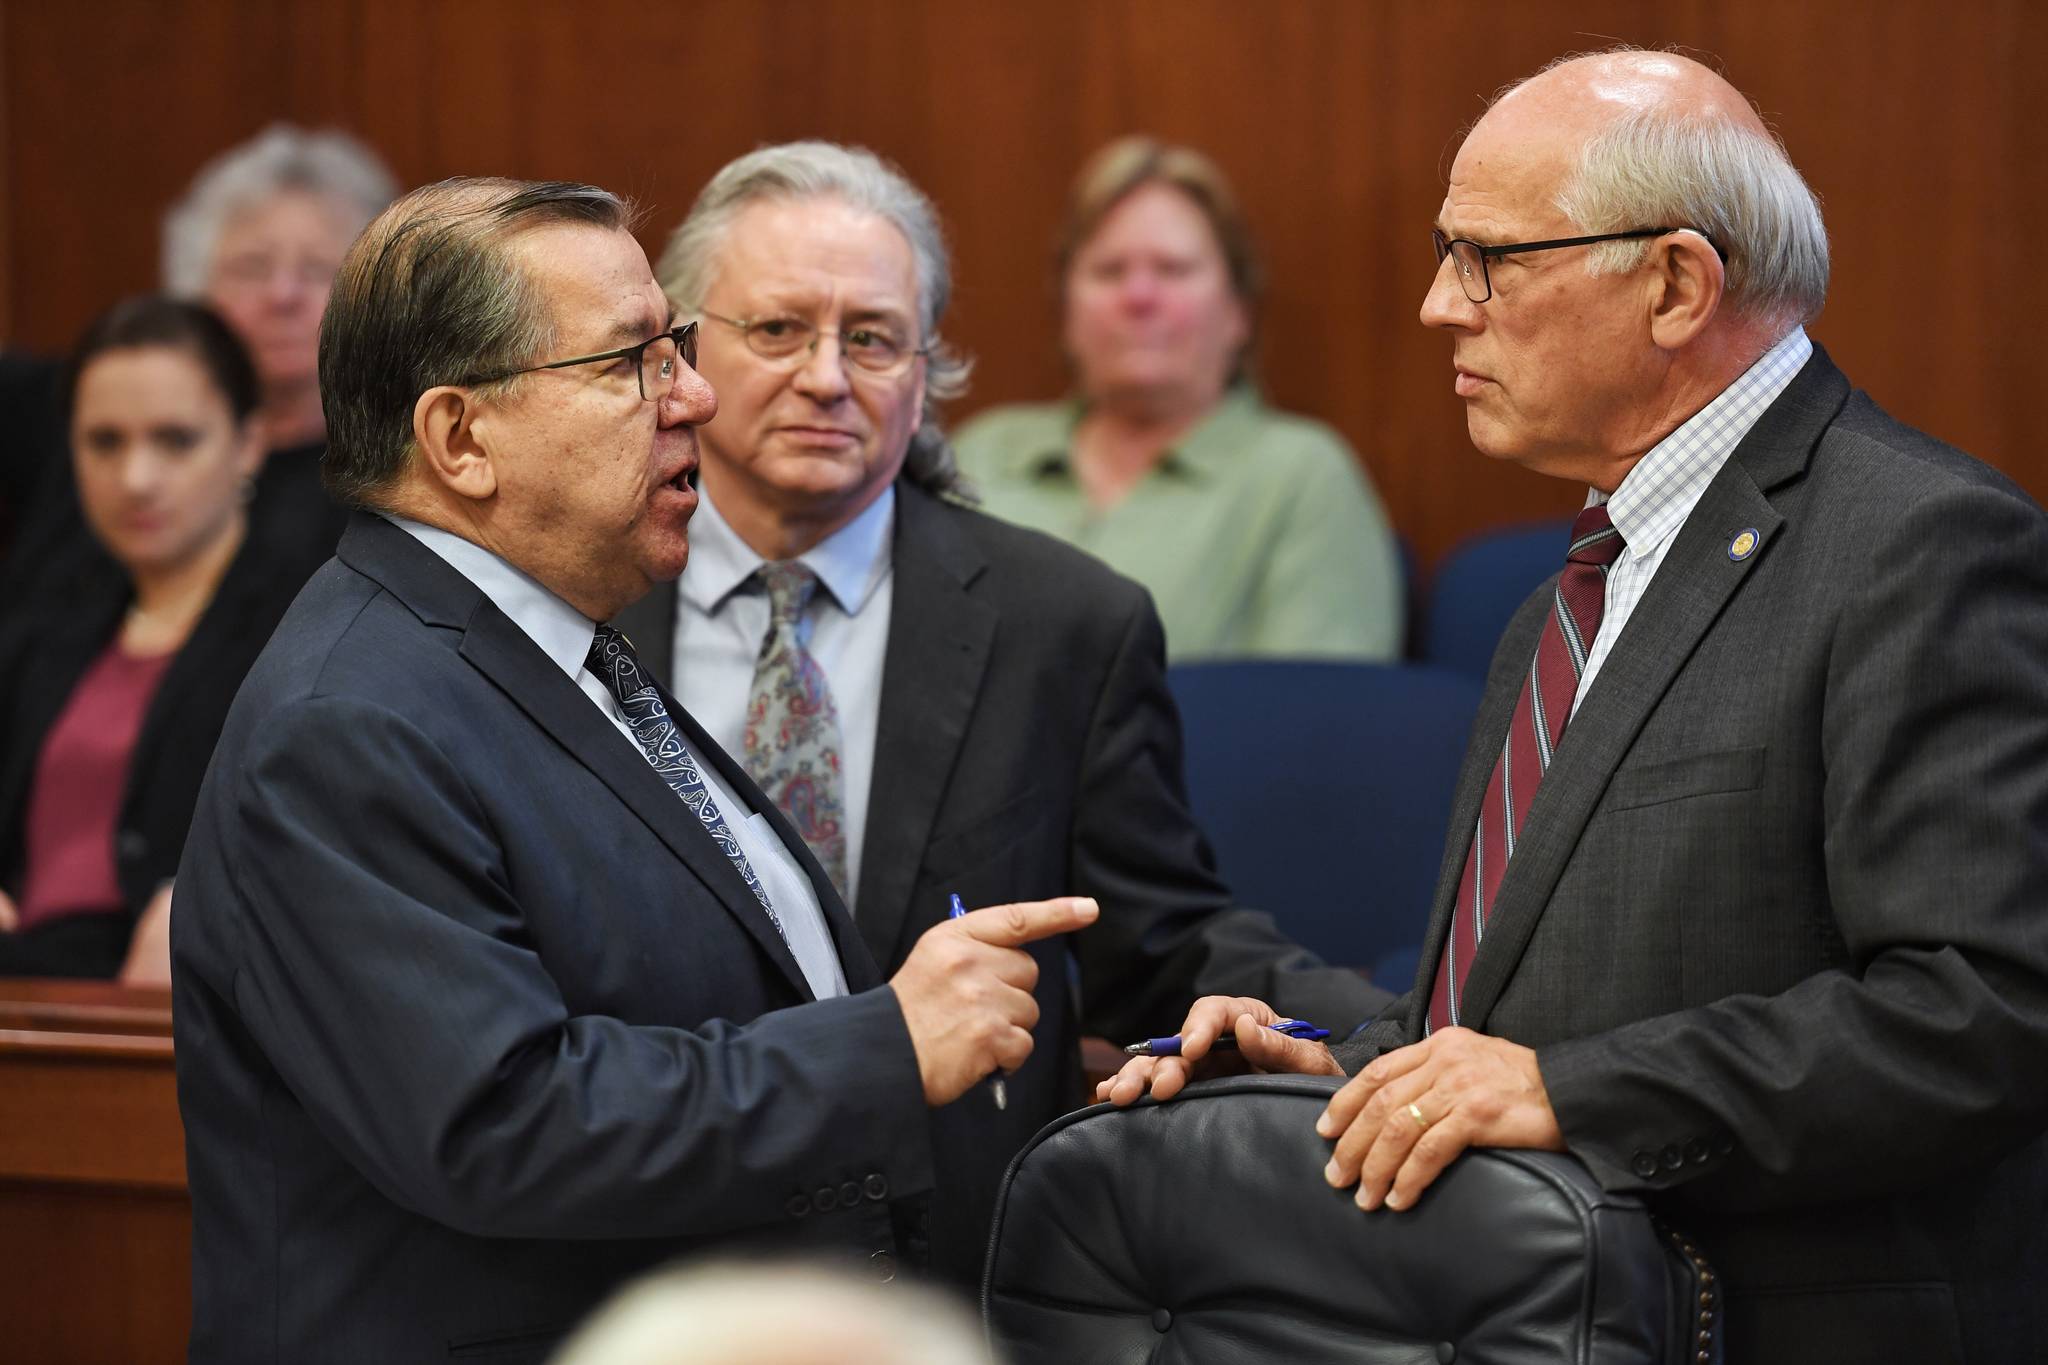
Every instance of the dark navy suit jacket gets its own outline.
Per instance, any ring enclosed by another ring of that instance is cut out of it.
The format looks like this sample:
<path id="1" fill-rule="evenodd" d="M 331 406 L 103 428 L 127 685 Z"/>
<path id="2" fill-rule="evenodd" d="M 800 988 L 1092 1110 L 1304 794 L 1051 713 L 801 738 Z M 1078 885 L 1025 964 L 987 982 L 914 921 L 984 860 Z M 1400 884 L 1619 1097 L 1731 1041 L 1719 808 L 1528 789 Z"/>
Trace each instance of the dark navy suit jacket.
<path id="1" fill-rule="evenodd" d="M 767 813 L 811 877 L 837 943 L 852 994 L 817 1003 L 774 927 L 701 825 L 585 694 L 471 583 L 396 526 L 361 515 L 288 613 L 236 700 L 202 792 L 179 878 L 173 934 L 177 1060 L 194 1213 L 194 1361 L 538 1360 L 566 1328 L 633 1272 L 702 1248 L 828 1246 L 883 1265 L 895 1254 L 902 1208 L 932 1185 L 931 1136 L 914 1053 L 897 1004 L 817 864 L 744 774 L 672 706 L 692 744 L 744 801 Z"/>

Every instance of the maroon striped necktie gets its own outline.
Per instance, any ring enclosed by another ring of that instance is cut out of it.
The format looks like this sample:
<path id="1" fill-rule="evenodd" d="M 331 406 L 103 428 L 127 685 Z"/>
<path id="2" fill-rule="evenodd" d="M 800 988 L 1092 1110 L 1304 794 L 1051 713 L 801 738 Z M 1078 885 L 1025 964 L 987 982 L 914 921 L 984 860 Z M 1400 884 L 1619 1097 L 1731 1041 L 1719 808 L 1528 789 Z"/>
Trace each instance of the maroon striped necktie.
<path id="1" fill-rule="evenodd" d="M 1570 718 L 1574 697 L 1603 614 L 1607 573 L 1625 545 L 1604 504 L 1584 509 L 1573 524 L 1566 565 L 1557 582 L 1550 611 L 1523 683 L 1508 732 L 1488 784 L 1462 872 L 1450 930 L 1431 992 L 1427 1032 L 1459 1024 L 1464 985 L 1486 931 L 1486 922 L 1527 812 Z"/>

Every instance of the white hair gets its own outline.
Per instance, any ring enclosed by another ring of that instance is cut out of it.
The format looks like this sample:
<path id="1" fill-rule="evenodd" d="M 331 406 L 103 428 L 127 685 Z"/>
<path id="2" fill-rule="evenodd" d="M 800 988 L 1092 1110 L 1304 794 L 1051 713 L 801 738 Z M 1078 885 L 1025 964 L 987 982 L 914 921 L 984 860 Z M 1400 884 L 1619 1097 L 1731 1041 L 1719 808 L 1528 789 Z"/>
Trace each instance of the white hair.
<path id="1" fill-rule="evenodd" d="M 986 1338 L 968 1310 L 933 1289 L 906 1283 L 878 1284 L 826 1266 L 716 1264 L 651 1274 L 612 1299 L 568 1341 L 550 1365 L 993 1365 Z"/>
<path id="2" fill-rule="evenodd" d="M 335 130 L 310 131 L 278 122 L 248 141 L 222 153 L 202 167 L 184 195 L 165 215 L 162 232 L 163 286 L 174 295 L 191 298 L 203 295 L 221 234 L 233 216 L 282 192 L 299 191 L 319 196 L 337 209 L 339 224 L 351 239 L 397 195 L 394 179 L 375 154 L 355 138 Z"/>
<path id="3" fill-rule="evenodd" d="M 1690 227 L 1706 235 L 1726 261 L 1726 298 L 1735 312 L 1782 334 L 1814 317 L 1823 307 L 1829 278 L 1829 248 L 1819 201 L 1776 136 L 1727 120 L 1652 108 L 1627 113 L 1586 142 L 1553 203 L 1585 235 L 1650 227 Z M 1628 272 L 1641 264 L 1652 245 L 1643 239 L 1598 244 L 1587 252 L 1587 269 L 1594 274 Z M 1528 80 L 1583 59 L 1647 53 L 1653 50 L 1625 44 L 1594 52 L 1568 54 L 1551 61 Z M 1528 82 L 1524 79 L 1501 89 L 1490 105 Z"/>
<path id="4" fill-rule="evenodd" d="M 734 220 L 753 203 L 766 200 L 835 199 L 888 221 L 902 233 L 912 249 L 924 343 L 928 347 L 923 420 L 911 443 L 905 470 L 914 481 L 937 493 L 963 490 L 954 456 L 939 424 L 935 407 L 965 393 L 973 364 L 944 341 L 939 329 L 952 288 L 950 257 L 935 206 L 900 170 L 868 150 L 814 139 L 762 147 L 727 164 L 706 184 L 682 223 L 673 231 L 657 265 L 657 276 L 671 303 L 681 312 L 699 308 L 716 272 L 718 251 Z"/>
<path id="5" fill-rule="evenodd" d="M 1786 330 L 1811 319 L 1824 305 L 1829 275 L 1828 243 L 1819 203 L 1775 137 L 1722 119 L 1678 116 L 1658 110 L 1637 110 L 1625 115 L 1586 143 L 1556 200 L 1557 208 L 1588 234 L 1654 226 L 1688 226 L 1704 233 L 1726 258 L 1727 299 L 1738 314 Z M 1600 244 L 1589 253 L 1588 267 L 1595 273 L 1630 270 L 1642 261 L 1650 243 L 1637 240 Z"/>

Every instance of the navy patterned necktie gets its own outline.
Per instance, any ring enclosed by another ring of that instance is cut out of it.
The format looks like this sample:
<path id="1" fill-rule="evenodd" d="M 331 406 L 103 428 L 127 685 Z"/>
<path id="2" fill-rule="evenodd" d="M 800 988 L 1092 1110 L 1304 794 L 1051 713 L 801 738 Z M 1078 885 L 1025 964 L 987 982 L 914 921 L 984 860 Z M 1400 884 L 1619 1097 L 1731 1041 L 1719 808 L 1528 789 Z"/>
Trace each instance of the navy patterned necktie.
<path id="1" fill-rule="evenodd" d="M 1584 509 L 1574 521 L 1565 565 L 1554 590 L 1551 608 L 1523 681 L 1519 698 L 1483 799 L 1464 866 L 1449 931 L 1432 988 L 1426 1024 L 1429 1033 L 1461 1023 L 1464 985 L 1482 941 L 1495 898 L 1537 789 L 1564 734 L 1582 673 L 1603 617 L 1608 572 L 1626 545 L 1604 504 Z"/>
<path id="2" fill-rule="evenodd" d="M 585 665 L 603 682 L 622 708 L 628 726 L 653 768 L 697 817 L 739 873 L 787 944 L 789 938 L 760 880 L 726 820 L 652 682 L 647 677 L 626 638 L 609 624 L 599 623 Z"/>

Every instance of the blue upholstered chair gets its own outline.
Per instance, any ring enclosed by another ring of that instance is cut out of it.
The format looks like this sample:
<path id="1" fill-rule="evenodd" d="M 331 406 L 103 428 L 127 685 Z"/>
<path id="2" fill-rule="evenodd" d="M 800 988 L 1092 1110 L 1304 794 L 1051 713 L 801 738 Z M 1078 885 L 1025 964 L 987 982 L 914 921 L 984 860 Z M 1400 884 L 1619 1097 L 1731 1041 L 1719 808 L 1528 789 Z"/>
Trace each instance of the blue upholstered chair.
<path id="1" fill-rule="evenodd" d="M 1217 853 L 1222 872 L 1243 904 L 1272 913 L 1290 935 L 1335 964 L 1368 968 L 1378 983 L 1398 993 L 1410 985 L 1442 854 L 1453 785 L 1479 699 L 1479 681 L 1456 673 L 1425 667 L 1316 662 L 1250 661 L 1183 665 L 1170 670 L 1169 682 L 1181 709 L 1187 746 L 1187 773 L 1193 807 Z"/>
<path id="2" fill-rule="evenodd" d="M 1567 519 L 1532 523 L 1479 534 L 1464 541 L 1447 553 L 1432 578 L 1425 596 L 1417 655 L 1419 662 L 1462 672 L 1483 680 L 1499 640 L 1512 615 L 1533 590 L 1562 568 L 1572 522 Z"/>

